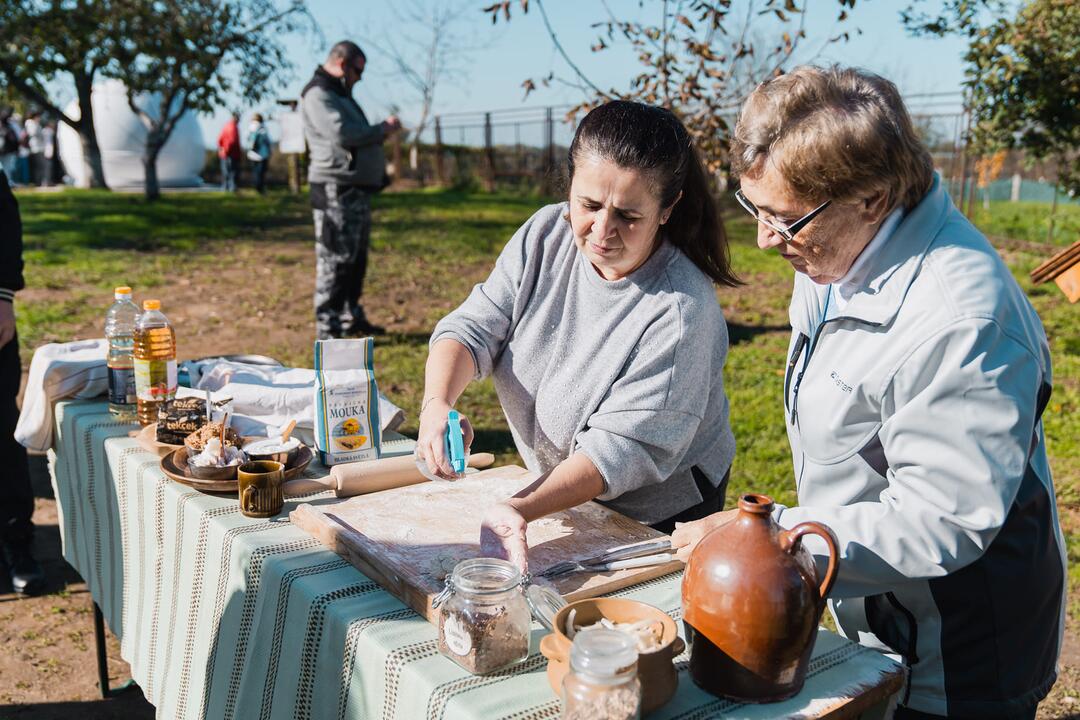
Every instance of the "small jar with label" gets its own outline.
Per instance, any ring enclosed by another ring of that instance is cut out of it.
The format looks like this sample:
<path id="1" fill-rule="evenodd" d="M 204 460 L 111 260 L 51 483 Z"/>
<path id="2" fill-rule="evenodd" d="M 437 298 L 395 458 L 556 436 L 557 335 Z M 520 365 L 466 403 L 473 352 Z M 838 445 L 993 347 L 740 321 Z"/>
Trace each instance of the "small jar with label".
<path id="1" fill-rule="evenodd" d="M 589 628 L 575 634 L 570 655 L 570 670 L 563 679 L 563 707 L 561 720 L 636 720 L 640 719 L 641 687 L 637 674 L 637 652 L 634 638 L 619 630 Z"/>
<path id="2" fill-rule="evenodd" d="M 507 561 L 491 558 L 478 558 L 460 561 L 446 582 L 446 588 L 435 600 L 432 606 L 440 609 L 439 630 L 439 650 L 471 674 L 482 675 L 520 663 L 528 657 L 531 623 L 531 615 L 522 590 L 523 578 L 519 570 Z"/>

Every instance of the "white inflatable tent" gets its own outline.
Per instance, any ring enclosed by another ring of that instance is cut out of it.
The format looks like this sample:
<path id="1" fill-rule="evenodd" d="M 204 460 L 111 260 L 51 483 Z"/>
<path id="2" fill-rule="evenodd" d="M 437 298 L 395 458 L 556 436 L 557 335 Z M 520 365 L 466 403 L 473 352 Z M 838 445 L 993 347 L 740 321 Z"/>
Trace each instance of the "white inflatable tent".
<path id="1" fill-rule="evenodd" d="M 92 96 L 96 133 L 102 156 L 105 180 L 112 189 L 141 188 L 145 182 L 142 158 L 147 132 L 143 124 L 127 104 L 125 87 L 121 81 L 110 79 L 94 85 Z M 158 157 L 157 168 L 160 187 L 191 187 L 201 185 L 200 173 L 205 163 L 205 149 L 201 129 L 194 113 L 188 112 L 178 122 Z M 65 169 L 80 185 L 83 173 L 82 145 L 77 133 L 63 122 L 59 124 L 59 150 Z M 156 104 L 140 98 L 139 106 L 156 116 Z M 65 109 L 70 117 L 80 117 L 78 103 L 74 101 Z"/>

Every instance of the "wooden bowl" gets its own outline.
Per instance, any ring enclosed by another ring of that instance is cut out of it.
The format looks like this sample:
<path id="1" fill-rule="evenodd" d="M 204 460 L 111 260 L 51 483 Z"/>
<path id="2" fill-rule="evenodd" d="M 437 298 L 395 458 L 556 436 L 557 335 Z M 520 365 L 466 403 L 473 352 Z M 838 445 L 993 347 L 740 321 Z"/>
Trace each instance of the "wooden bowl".
<path id="1" fill-rule="evenodd" d="M 676 622 L 664 612 L 648 604 L 633 600 L 616 598 L 591 598 L 570 603 L 557 612 L 553 620 L 554 630 L 541 640 L 540 651 L 548 659 L 547 676 L 554 693 L 561 696 L 563 678 L 569 670 L 569 659 L 572 642 L 564 633 L 566 620 L 571 610 L 576 610 L 575 624 L 589 625 L 606 618 L 614 623 L 631 623 L 643 620 L 657 621 L 662 624 L 661 647 L 638 655 L 638 675 L 642 688 L 642 716 L 666 704 L 675 694 L 679 682 L 673 659 L 685 650 L 685 642 L 678 636 Z"/>
<path id="2" fill-rule="evenodd" d="M 192 450 L 186 446 L 177 450 L 174 456 L 174 461 L 178 466 L 186 469 L 186 473 L 192 477 L 200 480 L 217 481 L 237 481 L 237 469 L 241 463 L 223 467 L 212 466 L 202 467 L 193 465 L 190 461 Z"/>
<path id="3" fill-rule="evenodd" d="M 223 480 L 206 480 L 194 476 L 187 461 L 187 447 L 181 447 L 161 459 L 160 466 L 163 473 L 173 480 L 205 492 L 218 493 L 230 493 L 234 495 L 239 491 L 235 465 L 228 468 L 220 468 L 220 470 L 231 470 L 231 476 Z M 314 453 L 310 448 L 302 444 L 297 459 L 285 467 L 285 481 L 293 480 L 300 477 L 308 465 L 314 458 Z"/>

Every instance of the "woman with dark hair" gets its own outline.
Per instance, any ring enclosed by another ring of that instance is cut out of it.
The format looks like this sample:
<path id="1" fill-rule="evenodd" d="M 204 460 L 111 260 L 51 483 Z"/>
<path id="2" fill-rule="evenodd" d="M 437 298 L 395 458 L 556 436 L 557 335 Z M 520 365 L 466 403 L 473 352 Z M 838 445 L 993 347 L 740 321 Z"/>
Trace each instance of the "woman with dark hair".
<path id="1" fill-rule="evenodd" d="M 492 376 L 518 450 L 538 479 L 513 497 L 485 509 L 481 532 L 481 552 L 527 566 L 527 522 L 595 499 L 635 519 L 670 533 L 675 522 L 700 518 L 720 509 L 735 448 L 721 376 L 729 339 L 713 283 L 735 286 L 725 239 L 701 164 L 686 129 L 671 111 L 619 100 L 596 108 L 581 122 L 568 153 L 569 191 L 567 201 L 541 209 L 520 228 L 501 253 L 488 280 L 476 286 L 467 301 L 437 324 L 431 338 L 417 452 L 437 476 L 454 477 L 443 447 L 447 414 L 471 380 Z M 472 442 L 472 426 L 463 421 L 466 447 Z"/>

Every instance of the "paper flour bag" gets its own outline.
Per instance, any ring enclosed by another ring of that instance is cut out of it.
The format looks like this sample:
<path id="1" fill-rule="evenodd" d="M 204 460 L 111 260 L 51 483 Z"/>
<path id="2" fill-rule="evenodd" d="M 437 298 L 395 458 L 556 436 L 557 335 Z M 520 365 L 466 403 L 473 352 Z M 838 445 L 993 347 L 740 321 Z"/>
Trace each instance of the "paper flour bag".
<path id="1" fill-rule="evenodd" d="M 380 424 L 378 410 L 379 403 L 373 363 L 373 338 L 353 339 L 317 340 L 314 347 L 315 382 L 314 389 L 315 419 L 315 444 L 322 462 L 325 466 L 378 458 L 380 453 Z"/>

